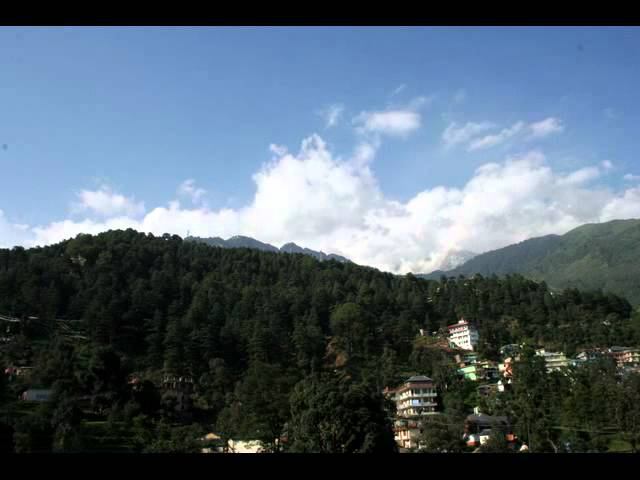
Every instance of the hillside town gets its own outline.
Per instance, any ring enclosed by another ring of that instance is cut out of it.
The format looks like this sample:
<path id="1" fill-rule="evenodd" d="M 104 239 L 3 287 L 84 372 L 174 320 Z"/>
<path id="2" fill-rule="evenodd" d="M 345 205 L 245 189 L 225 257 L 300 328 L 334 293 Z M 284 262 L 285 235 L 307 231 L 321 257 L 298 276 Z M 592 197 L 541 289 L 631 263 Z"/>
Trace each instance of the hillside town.
<path id="1" fill-rule="evenodd" d="M 477 383 L 477 390 L 479 398 L 503 392 L 510 387 L 513 380 L 513 363 L 519 360 L 519 352 L 523 345 L 504 345 L 500 350 L 502 359 L 498 362 L 479 358 L 474 350 L 479 340 L 478 333 L 474 325 L 462 318 L 458 323 L 448 326 L 447 345 L 452 351 L 458 375 L 466 379 Z M 425 425 L 425 418 L 439 415 L 438 387 L 431 378 L 423 375 L 414 375 L 396 388 L 386 388 L 383 393 L 396 404 L 396 414 L 394 420 L 395 439 L 402 452 L 420 451 Z M 543 348 L 536 348 L 536 355 L 543 358 L 548 372 L 560 372 L 571 367 L 579 367 L 588 362 L 607 357 L 614 360 L 619 374 L 640 373 L 640 348 L 613 346 L 607 349 L 593 349 L 579 352 L 574 358 L 567 358 L 564 353 L 548 351 Z M 481 412 L 478 405 L 467 417 L 463 425 L 459 425 L 460 434 L 467 446 L 476 451 L 494 435 L 502 435 L 511 449 L 526 452 L 529 446 L 519 441 L 513 431 L 510 418 L 502 416 L 491 416 Z"/>
<path id="2" fill-rule="evenodd" d="M 500 348 L 500 362 L 481 358 L 476 350 L 480 337 L 473 323 L 462 318 L 456 323 L 448 326 L 445 332 L 434 332 L 430 337 L 435 341 L 434 345 L 449 354 L 457 376 L 475 383 L 479 399 L 502 394 L 509 389 L 513 381 L 513 364 L 519 360 L 523 345 L 515 344 L 505 345 Z M 382 394 L 396 405 L 393 423 L 394 436 L 400 452 L 417 452 L 421 450 L 425 429 L 429 427 L 425 419 L 438 417 L 441 413 L 441 403 L 439 397 L 439 385 L 426 375 L 417 374 L 411 376 L 399 385 L 386 387 Z M 581 351 L 571 359 L 562 352 L 549 351 L 544 348 L 536 348 L 535 354 L 543 359 L 548 372 L 560 372 L 579 367 L 602 358 L 611 358 L 615 363 L 618 375 L 640 372 L 640 349 L 620 346 L 612 346 L 608 348 L 597 348 Z M 513 451 L 526 452 L 529 447 L 514 434 L 511 418 L 487 415 L 478 404 L 456 428 L 469 451 L 477 452 L 494 436 L 499 435 Z M 193 407 L 193 397 L 197 387 L 192 377 L 166 375 L 158 385 L 164 397 L 171 397 L 173 410 L 184 420 L 190 420 Z M 48 386 L 29 384 L 34 366 L 19 362 L 3 367 L 4 377 L 11 383 L 18 382 L 26 387 L 19 393 L 19 401 L 29 404 L 36 404 L 50 401 L 53 392 Z M 201 453 L 258 453 L 266 451 L 263 444 L 257 439 L 224 439 L 217 433 L 211 432 L 199 439 L 202 444 Z M 15 337 L 17 322 L 13 317 L 1 316 L 0 320 L 4 345 L 10 345 Z M 127 380 L 133 391 L 139 391 L 142 383 L 138 376 L 133 375 Z M 429 336 L 422 329 L 418 337 Z M 286 443 L 286 436 L 280 440 Z"/>
<path id="3" fill-rule="evenodd" d="M 433 332 L 432 337 L 439 342 L 434 345 L 450 354 L 457 376 L 476 383 L 478 398 L 499 395 L 509 389 L 513 379 L 513 364 L 519 360 L 522 345 L 515 344 L 505 345 L 500 348 L 501 361 L 482 359 L 476 351 L 479 340 L 479 334 L 473 323 L 462 318 L 456 323 L 448 326 L 445 333 Z M 420 452 L 424 431 L 428 426 L 424 419 L 440 416 L 439 385 L 426 375 L 411 375 L 400 385 L 385 388 L 382 394 L 396 405 L 393 426 L 395 440 L 401 452 Z M 581 351 L 570 359 L 562 352 L 549 351 L 544 348 L 537 348 L 534 353 L 543 359 L 548 372 L 563 372 L 570 368 L 576 368 L 601 358 L 609 358 L 614 361 L 619 375 L 640 372 L 640 348 L 613 346 L 607 348 L 598 348 Z M 512 429 L 512 420 L 503 416 L 494 416 L 483 413 L 479 404 L 467 416 L 464 422 L 456 426 L 462 439 L 470 451 L 477 451 L 495 435 L 503 437 L 510 449 L 526 453 L 528 446 L 519 440 Z M 184 419 L 189 419 L 193 406 L 192 397 L 197 387 L 191 377 L 164 376 L 159 386 L 164 395 L 173 398 L 173 409 Z M 25 386 L 18 399 L 26 404 L 47 402 L 51 399 L 52 391 L 48 386 L 30 385 L 29 381 L 34 367 L 18 361 L 18 364 L 4 366 L 3 373 L 9 382 L 21 382 Z M 264 451 L 264 447 L 259 440 L 244 439 L 240 440 L 228 439 L 224 440 L 217 433 L 211 432 L 200 439 L 203 453 L 259 453 Z M 4 344 L 10 344 L 16 333 L 16 319 L 2 315 L 1 319 Z M 141 382 L 140 377 L 132 376 L 128 380 L 134 391 L 140 388 Z M 419 338 L 428 335 L 422 329 Z"/>

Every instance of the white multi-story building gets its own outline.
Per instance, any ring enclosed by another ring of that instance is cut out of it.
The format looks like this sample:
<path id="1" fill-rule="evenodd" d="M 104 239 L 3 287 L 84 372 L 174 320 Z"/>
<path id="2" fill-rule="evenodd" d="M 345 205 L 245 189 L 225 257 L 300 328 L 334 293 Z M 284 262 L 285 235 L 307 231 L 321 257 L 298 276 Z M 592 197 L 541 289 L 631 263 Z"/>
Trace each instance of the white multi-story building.
<path id="1" fill-rule="evenodd" d="M 447 327 L 449 331 L 449 341 L 458 347 L 465 350 L 474 350 L 479 338 L 477 329 L 462 318 L 458 323 Z"/>
<path id="2" fill-rule="evenodd" d="M 424 376 L 412 376 L 403 384 L 395 390 L 386 390 L 385 393 L 390 396 L 396 405 L 395 438 L 400 447 L 409 449 L 418 448 L 421 430 L 421 424 L 420 419 L 427 415 L 437 414 L 437 390 L 431 378 Z"/>

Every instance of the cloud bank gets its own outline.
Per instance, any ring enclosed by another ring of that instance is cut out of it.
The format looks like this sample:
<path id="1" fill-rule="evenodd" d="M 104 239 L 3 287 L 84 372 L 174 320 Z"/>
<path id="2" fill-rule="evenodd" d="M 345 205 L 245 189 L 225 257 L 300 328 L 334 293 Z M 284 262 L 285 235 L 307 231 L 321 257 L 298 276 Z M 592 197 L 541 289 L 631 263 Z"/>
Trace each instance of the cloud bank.
<path id="1" fill-rule="evenodd" d="M 38 226 L 13 224 L 0 210 L 0 243 L 5 247 L 20 244 L 26 246 L 43 245 L 61 241 L 81 233 L 96 233 L 111 229 L 130 228 L 159 235 L 168 232 L 180 235 L 217 236 L 248 235 L 278 246 L 290 241 L 312 248 L 344 255 L 358 263 L 397 273 L 432 271 L 438 268 L 450 249 L 471 250 L 480 253 L 532 237 L 554 233 L 561 234 L 584 223 L 640 216 L 640 185 L 616 192 L 597 183 L 611 168 L 606 162 L 566 172 L 554 171 L 542 152 L 534 150 L 480 166 L 461 188 L 439 186 L 418 192 L 404 204 L 385 197 L 371 168 L 380 143 L 362 138 L 351 156 L 343 159 L 331 151 L 321 136 L 313 135 L 303 141 L 297 153 L 290 153 L 285 147 L 271 145 L 273 157 L 254 174 L 255 195 L 244 207 L 212 209 L 197 202 L 203 194 L 190 179 L 179 186 L 180 196 L 190 200 L 186 206 L 176 199 L 147 211 L 142 203 L 105 187 L 95 191 L 83 190 L 73 213 L 85 215 L 81 220 L 70 218 Z M 410 132 L 419 121 L 410 116 L 364 116 L 361 125 L 379 133 Z M 469 140 L 468 134 L 451 131 L 449 138 L 458 143 Z M 480 131 L 479 127 L 467 125 L 459 129 Z"/>

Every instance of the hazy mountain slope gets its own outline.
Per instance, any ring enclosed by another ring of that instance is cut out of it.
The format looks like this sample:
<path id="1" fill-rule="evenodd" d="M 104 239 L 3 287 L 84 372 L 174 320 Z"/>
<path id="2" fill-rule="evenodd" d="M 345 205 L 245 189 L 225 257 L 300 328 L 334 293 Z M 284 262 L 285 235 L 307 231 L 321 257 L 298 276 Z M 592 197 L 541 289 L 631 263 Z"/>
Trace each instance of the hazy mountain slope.
<path id="1" fill-rule="evenodd" d="M 532 239 L 479 255 L 456 268 L 445 272 L 437 271 L 424 276 L 428 278 L 438 278 L 443 274 L 449 276 L 481 274 L 485 275 L 498 274 L 519 273 L 536 280 L 544 280 L 551 286 L 557 288 L 601 289 L 624 296 L 635 305 L 640 303 L 640 220 L 616 220 L 604 223 L 583 225 L 561 236 L 551 235 Z"/>

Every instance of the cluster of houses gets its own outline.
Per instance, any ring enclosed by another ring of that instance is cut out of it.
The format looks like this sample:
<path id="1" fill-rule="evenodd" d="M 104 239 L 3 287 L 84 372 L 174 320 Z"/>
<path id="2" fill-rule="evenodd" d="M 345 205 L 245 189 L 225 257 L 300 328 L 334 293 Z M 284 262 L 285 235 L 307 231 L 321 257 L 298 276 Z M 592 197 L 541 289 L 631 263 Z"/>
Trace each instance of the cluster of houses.
<path id="1" fill-rule="evenodd" d="M 425 426 L 424 421 L 426 417 L 440 414 L 437 410 L 437 390 L 433 380 L 428 377 L 419 375 L 411 377 L 396 389 L 385 389 L 384 394 L 396 403 L 396 416 L 394 420 L 394 433 L 396 442 L 402 451 L 409 451 L 421 448 L 421 438 Z M 470 447 L 479 447 L 488 441 L 491 436 L 497 433 L 505 436 L 506 441 L 510 444 L 515 445 L 516 439 L 509 420 L 505 417 L 496 417 L 483 414 L 476 408 L 475 414 L 467 416 L 464 424 L 461 439 Z"/>
<path id="2" fill-rule="evenodd" d="M 547 351 L 546 349 L 542 348 L 536 350 L 536 355 L 543 357 L 548 372 L 561 371 L 569 367 L 577 367 L 600 358 L 609 358 L 613 359 L 620 373 L 640 372 L 640 349 L 629 347 L 614 346 L 607 348 L 601 348 L 586 350 L 579 353 L 573 358 L 569 358 L 562 352 Z M 510 376 L 513 361 L 518 359 L 518 345 L 510 345 L 502 348 L 504 349 L 509 348 L 512 353 L 503 353 L 503 363 L 499 368 L 505 377 Z"/>
<path id="3" fill-rule="evenodd" d="M 458 351 L 454 355 L 458 374 L 465 378 L 479 383 L 477 390 L 481 397 L 504 391 L 513 382 L 513 363 L 518 360 L 521 346 L 516 344 L 503 346 L 500 350 L 501 361 L 480 360 L 475 350 L 479 340 L 478 332 L 474 325 L 462 318 L 457 323 L 448 326 L 448 346 Z M 432 379 L 421 374 L 409 378 L 401 385 L 394 389 L 386 388 L 383 393 L 396 403 L 396 416 L 394 420 L 395 439 L 401 449 L 408 450 L 419 449 L 426 416 L 438 415 L 437 388 Z M 536 355 L 543 358 L 548 372 L 561 371 L 572 366 L 578 366 L 601 357 L 609 357 L 614 360 L 620 372 L 640 372 L 640 349 L 628 347 L 613 346 L 606 349 L 593 349 L 581 352 L 573 358 L 569 358 L 562 352 L 547 351 L 543 348 L 536 349 Z M 494 417 L 481 413 L 476 409 L 473 415 L 468 416 L 464 425 L 462 438 L 469 447 L 480 447 L 497 431 L 504 435 L 509 444 L 514 445 L 517 440 L 512 430 L 510 422 L 506 417 Z M 521 450 L 527 450 L 526 445 L 522 445 Z"/>
<path id="4" fill-rule="evenodd" d="M 427 376 L 417 375 L 409 378 L 401 385 L 394 389 L 386 388 L 383 393 L 396 404 L 396 416 L 394 420 L 394 429 L 395 439 L 402 452 L 421 448 L 421 439 L 425 424 L 424 420 L 429 416 L 438 415 L 437 388 L 433 380 Z M 474 350 L 478 344 L 479 336 L 476 328 L 468 321 L 462 319 L 457 323 L 447 327 L 449 345 L 459 351 L 455 356 L 459 375 L 474 381 L 500 381 L 501 371 L 497 362 L 480 361 Z M 462 438 L 469 447 L 476 447 L 484 444 L 497 428 L 510 443 L 515 441 L 508 419 L 480 414 L 477 410 L 474 415 L 468 416 L 461 431 Z"/>
<path id="5" fill-rule="evenodd" d="M 211 432 L 200 439 L 203 444 L 203 448 L 201 449 L 201 453 L 264 453 L 265 451 L 261 442 L 257 440 L 250 440 L 246 441 L 240 440 L 232 440 L 224 441 L 224 439 L 215 433 Z"/>

